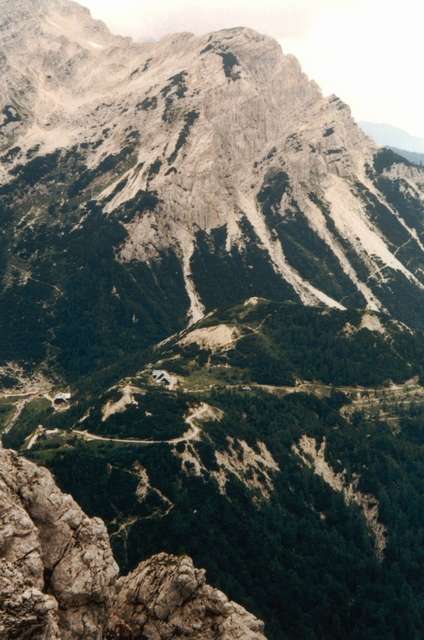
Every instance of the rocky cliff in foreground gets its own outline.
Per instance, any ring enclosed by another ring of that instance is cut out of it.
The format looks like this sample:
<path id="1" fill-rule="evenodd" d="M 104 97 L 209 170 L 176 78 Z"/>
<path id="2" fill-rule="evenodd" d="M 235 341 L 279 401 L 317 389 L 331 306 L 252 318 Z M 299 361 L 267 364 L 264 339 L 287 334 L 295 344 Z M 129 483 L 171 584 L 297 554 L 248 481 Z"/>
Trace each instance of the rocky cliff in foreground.
<path id="1" fill-rule="evenodd" d="M 118 569 L 112 554 L 105 526 L 101 520 L 88 518 L 70 496 L 61 493 L 48 471 L 22 459 L 13 452 L 0 450 L 0 636 L 1 640 L 98 640 L 102 638 L 129 640 L 142 637 L 151 640 L 171 639 L 176 636 L 196 640 L 264 640 L 263 624 L 239 606 L 229 601 L 224 594 L 206 585 L 205 572 L 194 568 L 191 559 L 160 554 L 143 563 L 129 576 L 118 579 Z"/>

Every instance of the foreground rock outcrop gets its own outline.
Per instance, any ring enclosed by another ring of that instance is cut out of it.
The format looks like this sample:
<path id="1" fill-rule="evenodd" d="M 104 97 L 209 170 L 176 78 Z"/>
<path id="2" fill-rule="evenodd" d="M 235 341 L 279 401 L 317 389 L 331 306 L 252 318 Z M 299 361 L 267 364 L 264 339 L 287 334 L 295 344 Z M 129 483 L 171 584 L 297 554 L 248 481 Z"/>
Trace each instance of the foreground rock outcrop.
<path id="1" fill-rule="evenodd" d="M 238 605 L 232 602 L 221 592 L 207 585 L 204 571 L 195 569 L 190 558 L 185 557 L 179 558 L 165 554 L 160 554 L 141 564 L 138 569 L 129 576 L 118 581 L 116 598 L 113 606 L 114 613 L 110 624 L 111 638 L 137 638 L 141 629 L 145 640 L 168 639 L 182 637 L 200 640 L 211 640 L 218 638 L 225 640 L 263 640 L 263 624 Z"/>
<path id="2" fill-rule="evenodd" d="M 70 496 L 62 494 L 48 471 L 20 458 L 13 452 L 0 450 L 0 554 L 3 570 L 0 597 L 0 638 L 83 638 L 89 640 L 99 637 L 99 631 L 105 627 L 113 586 L 118 574 L 118 568 L 113 557 L 105 525 L 99 519 L 88 519 Z M 24 624 L 25 629 L 20 633 L 20 626 Z"/>
<path id="3" fill-rule="evenodd" d="M 59 490 L 49 472 L 19 457 L 16 453 L 0 449 L 0 639 L 35 640 L 98 640 L 104 637 L 129 640 L 142 637 L 152 640 L 170 639 L 179 636 L 191 639 L 263 640 L 263 624 L 237 605 L 229 601 L 224 594 L 206 585 L 205 573 L 195 569 L 190 558 L 178 558 L 162 554 L 142 563 L 135 572 L 118 580 L 118 568 L 113 557 L 105 525 L 101 520 L 87 518 L 72 498 Z"/>
<path id="4" fill-rule="evenodd" d="M 54 597 L 45 594 L 33 587 L 30 579 L 25 579 L 18 567 L 3 560 L 0 563 L 0 637 L 5 639 L 10 638 L 56 640 L 61 638 L 58 621 L 58 604 Z"/>

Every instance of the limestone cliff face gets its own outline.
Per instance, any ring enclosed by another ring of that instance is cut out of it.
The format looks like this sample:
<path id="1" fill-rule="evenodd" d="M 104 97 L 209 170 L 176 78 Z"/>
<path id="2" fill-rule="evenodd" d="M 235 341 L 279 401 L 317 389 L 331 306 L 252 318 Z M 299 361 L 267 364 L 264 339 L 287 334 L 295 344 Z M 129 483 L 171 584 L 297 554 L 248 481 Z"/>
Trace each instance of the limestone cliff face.
<path id="1" fill-rule="evenodd" d="M 99 632 L 106 624 L 111 592 L 118 573 L 118 569 L 111 552 L 106 528 L 100 520 L 87 518 L 71 497 L 61 493 L 49 472 L 20 458 L 13 452 L 0 450 L 0 502 L 2 506 L 0 518 L 0 558 L 5 571 L 1 573 L 4 586 L 0 595 L 0 630 L 6 635 L 0 637 L 34 637 L 60 637 L 64 639 L 94 639 L 99 637 Z M 12 635 L 22 627 L 21 635 Z M 26 627 L 33 628 L 33 636 Z"/>
<path id="2" fill-rule="evenodd" d="M 205 572 L 194 568 L 191 559 L 160 554 L 141 564 L 132 574 L 119 580 L 117 584 L 117 592 L 113 605 L 113 615 L 109 626 L 111 638 L 138 638 L 141 631 L 147 640 L 165 639 L 179 637 L 184 637 L 196 640 L 264 640 L 263 624 L 237 604 L 230 602 L 224 594 L 206 584 Z"/>
<path id="3" fill-rule="evenodd" d="M 88 519 L 70 496 L 61 493 L 49 472 L 21 458 L 13 452 L 0 449 L 0 638 L 23 640 L 99 640 L 103 638 L 131 640 L 142 636 L 150 640 L 167 639 L 180 635 L 189 639 L 263 640 L 263 624 L 217 591 L 206 585 L 204 572 L 196 570 L 190 558 L 176 558 L 163 554 L 144 562 L 133 574 L 118 580 L 118 568 L 113 558 L 105 526 L 99 519 Z"/>
<path id="4" fill-rule="evenodd" d="M 276 41 L 247 28 L 230 29 L 198 37 L 188 33 L 170 35 L 155 43 L 139 43 L 113 35 L 81 6 L 68 0 L 0 0 L 0 33 L 2 73 L 0 80 L 0 209 L 4 229 L 0 258 L 0 303 L 7 310 L 0 327 L 4 335 L 27 330 L 28 325 L 16 328 L 17 302 L 32 296 L 31 312 L 44 333 L 36 357 L 61 352 L 67 342 L 96 343 L 69 331 L 85 316 L 98 333 L 91 311 L 93 295 L 88 283 L 97 281 L 99 301 L 105 306 L 105 339 L 114 334 L 120 350 L 153 342 L 197 320 L 212 309 L 257 296 L 342 308 L 357 307 L 386 312 L 413 327 L 424 326 L 422 311 L 424 299 L 424 172 L 378 150 L 355 123 L 347 106 L 335 96 L 326 97 Z M 4 349 L 0 343 L 0 359 L 14 360 L 20 342 L 9 339 Z M 79 291 L 78 301 L 68 302 Z"/>

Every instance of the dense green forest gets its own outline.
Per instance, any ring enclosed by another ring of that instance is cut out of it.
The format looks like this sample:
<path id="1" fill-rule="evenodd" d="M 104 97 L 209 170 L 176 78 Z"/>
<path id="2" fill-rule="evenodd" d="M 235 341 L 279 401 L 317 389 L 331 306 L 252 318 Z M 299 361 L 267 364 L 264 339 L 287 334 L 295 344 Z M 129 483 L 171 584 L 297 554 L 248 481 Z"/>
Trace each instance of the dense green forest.
<path id="1" fill-rule="evenodd" d="M 424 627 L 423 531 L 424 507 L 422 484 L 424 476 L 424 449 L 408 427 L 395 434 L 385 424 L 370 424 L 357 415 L 351 424 L 342 419 L 338 410 L 342 401 L 338 396 L 324 401 L 300 394 L 281 399 L 259 393 L 215 392 L 207 401 L 224 411 L 224 420 L 206 424 L 204 437 L 197 450 L 203 464 L 210 472 L 216 469 L 215 450 L 225 450 L 228 436 L 243 440 L 256 449 L 258 440 L 264 442 L 281 469 L 274 477 L 274 491 L 269 501 L 254 500 L 255 494 L 234 476 L 228 481 L 226 497 L 220 493 L 214 479 L 206 474 L 201 477 L 182 474 L 180 462 L 167 445 L 141 447 L 77 441 L 72 448 L 40 449 L 31 455 L 50 466 L 63 489 L 72 493 L 88 513 L 101 516 L 108 522 L 115 551 L 124 570 L 130 570 L 142 558 L 163 550 L 192 555 L 196 563 L 208 570 L 209 580 L 266 620 L 268 637 L 274 640 L 305 638 L 318 639 L 418 639 Z M 389 533 L 383 562 L 377 560 L 372 537 L 359 507 L 346 504 L 342 495 L 332 490 L 301 461 L 291 448 L 305 434 L 320 442 L 326 437 L 329 464 L 337 471 L 344 470 L 348 478 L 360 475 L 360 491 L 372 493 L 380 503 L 381 518 Z M 134 497 L 138 481 L 133 471 L 136 462 L 148 470 L 151 485 L 175 506 L 169 512 L 153 490 L 142 504 Z M 115 535 L 122 518 L 138 517 L 125 536 Z"/>
<path id="2" fill-rule="evenodd" d="M 423 336 L 407 331 L 384 315 L 306 308 L 293 303 L 255 300 L 209 314 L 203 321 L 153 348 L 137 350 L 94 375 L 80 377 L 73 386 L 69 409 L 57 411 L 44 396 L 29 401 L 2 440 L 53 471 L 62 489 L 72 494 L 89 514 L 105 518 L 115 553 L 124 573 L 150 555 L 162 551 L 192 556 L 197 565 L 207 569 L 209 581 L 265 620 L 269 640 L 370 640 L 419 640 L 424 628 L 424 543 L 424 454 L 422 364 Z M 196 342 L 196 335 L 206 336 L 224 327 L 233 339 L 222 347 Z M 364 504 L 377 505 L 376 522 L 384 533 L 384 548 L 379 551 L 376 529 L 370 524 Z M 152 370 L 164 369 L 176 378 L 174 389 L 155 384 Z M 337 481 L 333 487 L 314 466 L 313 450 Z M 47 431 L 27 450 L 28 439 L 41 424 Z M 203 405 L 211 410 L 192 424 L 188 419 Z M 5 401 L 0 417 L 4 424 L 13 407 Z M 305 436 L 312 445 L 310 453 L 301 450 Z M 107 440 L 84 440 L 84 431 Z"/>
<path id="3" fill-rule="evenodd" d="M 381 385 L 388 381 L 403 382 L 414 375 L 421 375 L 424 358 L 424 344 L 421 332 L 412 333 L 404 330 L 384 316 L 369 316 L 376 319 L 378 328 L 375 332 L 362 325 L 364 313 L 356 310 L 334 311 L 306 308 L 296 304 L 263 300 L 251 305 L 241 305 L 213 314 L 197 326 L 205 328 L 225 324 L 236 328 L 239 335 L 232 348 L 221 351 L 201 349 L 195 344 L 183 347 L 179 342 L 168 342 L 158 357 L 165 358 L 166 366 L 171 370 L 188 376 L 194 369 L 201 369 L 208 363 L 213 366 L 230 366 L 237 374 L 240 380 L 273 385 L 293 384 L 297 380 L 317 381 L 332 385 Z"/>

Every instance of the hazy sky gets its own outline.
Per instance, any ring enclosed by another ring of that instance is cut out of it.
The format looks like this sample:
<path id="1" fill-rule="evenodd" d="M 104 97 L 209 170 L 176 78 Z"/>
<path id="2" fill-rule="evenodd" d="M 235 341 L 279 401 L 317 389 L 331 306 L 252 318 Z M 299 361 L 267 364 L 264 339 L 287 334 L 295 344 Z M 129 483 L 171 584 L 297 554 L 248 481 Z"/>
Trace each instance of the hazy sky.
<path id="1" fill-rule="evenodd" d="M 284 51 L 294 53 L 300 60 L 305 71 L 319 83 L 326 94 L 335 93 L 350 104 L 357 119 L 388 123 L 406 129 L 412 134 L 424 137 L 424 91 L 422 78 L 424 13 L 424 0 L 169 0 L 79 0 L 92 10 L 93 15 L 106 21 L 113 31 L 139 38 L 156 38 L 173 31 L 190 31 L 201 33 L 220 28 L 235 26 L 249 26 L 279 39 Z"/>

